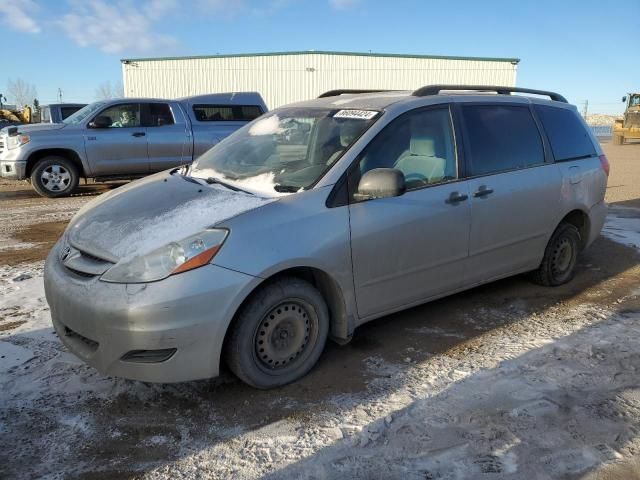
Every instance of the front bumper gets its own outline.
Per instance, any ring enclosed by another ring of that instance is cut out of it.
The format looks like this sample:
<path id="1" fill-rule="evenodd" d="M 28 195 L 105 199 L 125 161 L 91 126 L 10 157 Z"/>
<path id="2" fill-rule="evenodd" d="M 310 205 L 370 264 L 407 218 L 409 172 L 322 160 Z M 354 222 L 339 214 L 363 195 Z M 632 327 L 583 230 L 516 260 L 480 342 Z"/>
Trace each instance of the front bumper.
<path id="1" fill-rule="evenodd" d="M 18 180 L 22 180 L 26 178 L 26 171 L 27 161 L 0 161 L 0 176 L 7 179 Z"/>
<path id="2" fill-rule="evenodd" d="M 45 265 L 44 280 L 46 297 L 50 306 L 53 325 L 63 344 L 85 362 L 107 375 L 152 382 L 169 383 L 215 377 L 218 373 L 223 340 L 229 324 L 241 302 L 259 282 L 258 278 L 217 266 L 210 265 L 149 284 L 115 284 L 100 281 L 97 277 L 88 278 L 76 275 L 63 266 L 59 259 L 60 243 L 50 253 Z M 152 362 L 127 359 L 131 352 L 164 350 L 171 353 L 170 358 Z"/>

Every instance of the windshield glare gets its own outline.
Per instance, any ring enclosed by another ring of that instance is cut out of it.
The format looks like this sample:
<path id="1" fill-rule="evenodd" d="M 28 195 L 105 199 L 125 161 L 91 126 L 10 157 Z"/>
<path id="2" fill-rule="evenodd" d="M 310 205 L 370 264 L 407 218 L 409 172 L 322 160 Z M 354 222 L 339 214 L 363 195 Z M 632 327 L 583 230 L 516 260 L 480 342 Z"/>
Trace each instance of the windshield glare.
<path id="1" fill-rule="evenodd" d="M 213 178 L 224 181 L 251 192 L 272 195 L 294 193 L 312 185 L 327 171 L 366 129 L 374 122 L 378 112 L 353 110 L 291 108 L 279 110 L 263 116 L 242 128 L 202 155 L 193 165 L 191 176 L 199 178 Z"/>
<path id="2" fill-rule="evenodd" d="M 68 124 L 76 124 L 80 123 L 90 116 L 99 109 L 105 105 L 105 102 L 95 102 L 84 107 L 79 110 L 65 119 L 64 118 L 63 123 Z"/>

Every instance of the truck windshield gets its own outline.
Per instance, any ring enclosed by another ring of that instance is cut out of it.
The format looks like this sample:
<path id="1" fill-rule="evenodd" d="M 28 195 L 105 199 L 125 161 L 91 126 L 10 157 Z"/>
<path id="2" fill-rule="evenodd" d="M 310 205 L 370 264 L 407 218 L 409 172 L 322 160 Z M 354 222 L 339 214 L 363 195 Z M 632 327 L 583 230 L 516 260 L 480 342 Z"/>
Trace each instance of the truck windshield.
<path id="1" fill-rule="evenodd" d="M 79 110 L 65 119 L 64 118 L 63 123 L 68 124 L 77 124 L 83 121 L 95 112 L 104 106 L 106 102 L 95 102 L 84 107 Z"/>
<path id="2" fill-rule="evenodd" d="M 212 148 L 195 161 L 190 173 L 192 177 L 222 181 L 253 193 L 271 195 L 294 193 L 313 185 L 374 122 L 380 116 L 378 111 L 299 108 L 285 108 L 267 114 L 245 126 Z"/>

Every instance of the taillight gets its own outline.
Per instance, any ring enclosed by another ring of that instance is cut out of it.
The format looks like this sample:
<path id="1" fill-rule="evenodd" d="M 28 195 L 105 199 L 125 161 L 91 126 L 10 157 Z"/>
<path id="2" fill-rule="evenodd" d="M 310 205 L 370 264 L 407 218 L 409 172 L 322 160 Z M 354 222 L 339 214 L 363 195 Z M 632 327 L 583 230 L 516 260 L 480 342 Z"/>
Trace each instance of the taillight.
<path id="1" fill-rule="evenodd" d="M 607 177 L 609 176 L 610 168 L 609 162 L 605 154 L 599 156 L 600 162 L 601 162 L 601 166 Z"/>

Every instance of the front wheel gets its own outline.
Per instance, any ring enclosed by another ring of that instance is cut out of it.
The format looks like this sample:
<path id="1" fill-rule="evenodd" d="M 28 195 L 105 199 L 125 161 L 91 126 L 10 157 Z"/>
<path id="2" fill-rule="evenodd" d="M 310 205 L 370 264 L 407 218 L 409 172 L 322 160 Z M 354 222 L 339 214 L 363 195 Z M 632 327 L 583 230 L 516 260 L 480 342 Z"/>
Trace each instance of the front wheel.
<path id="1" fill-rule="evenodd" d="M 225 347 L 225 355 L 228 366 L 244 382 L 257 388 L 266 389 L 284 385 L 302 377 L 316 364 L 324 348 L 329 330 L 329 316 L 326 303 L 318 290 L 306 281 L 292 277 L 286 277 L 268 284 L 260 288 L 243 307 L 232 325 Z"/>
<path id="2" fill-rule="evenodd" d="M 32 171 L 30 177 L 31 183 L 38 194 L 47 197 L 54 198 L 66 196 L 70 195 L 77 186 L 79 181 L 78 170 L 74 164 L 64 157 L 48 156 L 38 161 Z"/>
<path id="3" fill-rule="evenodd" d="M 581 243 L 581 238 L 579 230 L 573 225 L 568 223 L 561 223 L 553 234 L 547 245 L 543 259 L 538 269 L 531 273 L 532 280 L 536 283 L 545 286 L 558 286 L 569 282 L 573 277 L 578 254 Z"/>

